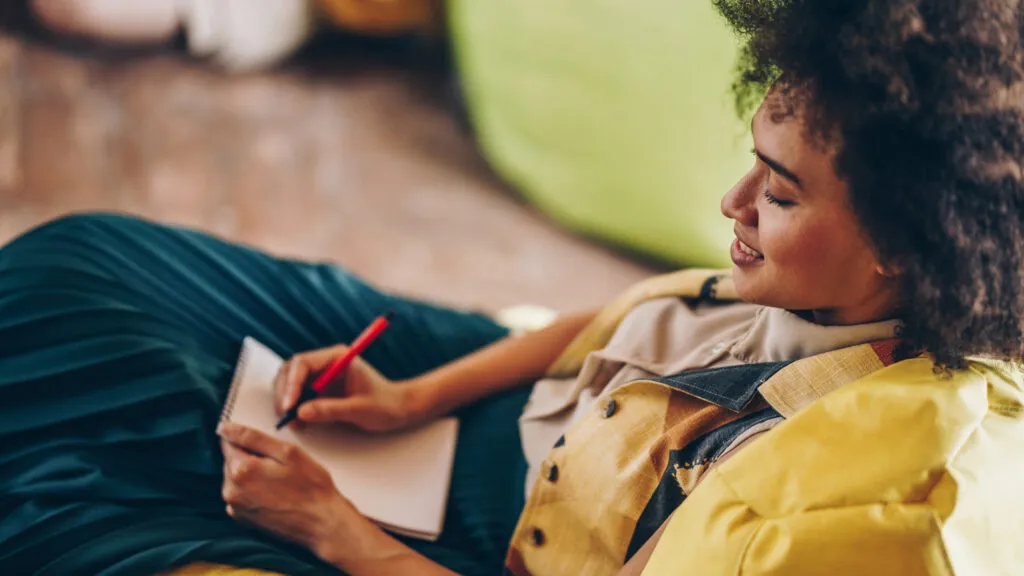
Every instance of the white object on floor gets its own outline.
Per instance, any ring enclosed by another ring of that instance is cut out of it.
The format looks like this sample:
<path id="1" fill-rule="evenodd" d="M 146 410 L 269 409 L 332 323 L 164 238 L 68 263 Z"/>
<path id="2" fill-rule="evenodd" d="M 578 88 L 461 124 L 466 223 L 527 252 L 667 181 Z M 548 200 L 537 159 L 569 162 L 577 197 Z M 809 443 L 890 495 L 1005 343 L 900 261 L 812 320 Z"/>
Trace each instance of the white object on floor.
<path id="1" fill-rule="evenodd" d="M 183 4 L 183 18 L 191 52 L 198 56 L 210 56 L 226 69 L 235 72 L 253 71 L 271 67 L 286 59 L 302 46 L 315 30 L 315 16 L 313 0 L 174 0 Z"/>
<path id="2" fill-rule="evenodd" d="M 234 72 L 254 71 L 271 67 L 286 59 L 302 46 L 316 29 L 314 0 L 31 0 L 33 9 L 41 21 L 55 32 L 117 44 L 156 45 L 169 42 L 183 28 L 186 34 L 190 53 L 195 56 L 211 58 L 225 69 Z"/>
<path id="3" fill-rule="evenodd" d="M 559 315 L 557 311 L 541 306 L 527 304 L 510 307 L 500 310 L 493 315 L 494 320 L 514 333 L 520 333 L 538 331 L 553 323 Z"/>
<path id="4" fill-rule="evenodd" d="M 31 0 L 31 7 L 38 18 L 53 31 L 66 34 L 121 44 L 154 44 L 170 41 L 180 28 L 180 13 L 177 0 Z"/>

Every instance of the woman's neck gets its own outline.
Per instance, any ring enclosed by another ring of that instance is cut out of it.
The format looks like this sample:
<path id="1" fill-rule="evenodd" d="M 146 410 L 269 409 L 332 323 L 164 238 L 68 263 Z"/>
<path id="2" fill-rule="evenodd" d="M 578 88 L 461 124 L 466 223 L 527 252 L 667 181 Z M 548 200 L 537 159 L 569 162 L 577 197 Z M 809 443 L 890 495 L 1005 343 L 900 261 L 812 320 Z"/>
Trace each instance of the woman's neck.
<path id="1" fill-rule="evenodd" d="M 897 315 L 898 301 L 895 291 L 885 291 L 877 293 L 871 298 L 851 306 L 840 308 L 805 311 L 799 314 L 806 319 L 822 325 L 851 325 L 864 324 L 894 319 Z"/>
<path id="2" fill-rule="evenodd" d="M 805 311 L 799 315 L 815 323 L 828 326 L 833 325 L 839 326 L 865 324 L 893 319 L 895 316 L 896 306 L 882 308 L 861 310 L 838 309 Z"/>

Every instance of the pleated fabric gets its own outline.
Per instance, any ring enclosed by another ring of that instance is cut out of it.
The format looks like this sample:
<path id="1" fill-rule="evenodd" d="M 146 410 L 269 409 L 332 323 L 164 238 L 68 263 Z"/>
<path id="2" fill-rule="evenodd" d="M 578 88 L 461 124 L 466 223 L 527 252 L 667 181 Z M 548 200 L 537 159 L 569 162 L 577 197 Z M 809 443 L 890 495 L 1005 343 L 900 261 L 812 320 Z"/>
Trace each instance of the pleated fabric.
<path id="1" fill-rule="evenodd" d="M 92 574 L 147 574 L 201 560 L 299 575 L 335 573 L 304 550 L 239 526 L 226 516 L 221 498 L 222 459 L 215 430 L 243 337 L 253 336 L 284 357 L 350 340 L 386 309 L 397 313 L 393 325 L 364 355 L 389 378 L 404 379 L 442 365 L 505 336 L 507 331 L 487 317 L 385 294 L 334 265 L 284 260 L 191 230 L 168 227 L 121 215 L 87 214 L 64 217 L 32 230 L 0 249 L 0 573 L 49 575 Z M 444 534 L 437 543 L 406 540 L 412 547 L 463 574 L 497 574 L 522 505 L 525 469 L 516 422 L 529 392 L 524 388 L 464 408 Z"/>

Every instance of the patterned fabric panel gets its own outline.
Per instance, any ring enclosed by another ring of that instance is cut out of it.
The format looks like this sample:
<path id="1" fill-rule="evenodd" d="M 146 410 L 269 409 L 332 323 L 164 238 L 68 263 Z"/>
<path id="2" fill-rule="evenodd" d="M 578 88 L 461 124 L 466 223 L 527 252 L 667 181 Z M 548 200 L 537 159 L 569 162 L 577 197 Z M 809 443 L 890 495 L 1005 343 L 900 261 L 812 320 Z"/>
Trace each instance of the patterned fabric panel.
<path id="1" fill-rule="evenodd" d="M 782 421 L 782 417 L 770 407 L 747 415 L 713 430 L 699 437 L 680 450 L 674 450 L 669 453 L 668 464 L 665 468 L 658 486 L 640 516 L 627 551 L 626 562 L 636 553 L 669 517 L 695 487 L 703 473 L 716 462 L 734 442 L 750 429 L 773 420 Z"/>

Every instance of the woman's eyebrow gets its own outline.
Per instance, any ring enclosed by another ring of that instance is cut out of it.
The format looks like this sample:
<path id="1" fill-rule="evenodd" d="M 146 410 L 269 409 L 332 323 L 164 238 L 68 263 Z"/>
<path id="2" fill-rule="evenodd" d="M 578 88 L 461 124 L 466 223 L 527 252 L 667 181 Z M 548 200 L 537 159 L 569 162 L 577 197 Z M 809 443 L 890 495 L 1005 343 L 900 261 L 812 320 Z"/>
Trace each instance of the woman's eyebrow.
<path id="1" fill-rule="evenodd" d="M 779 162 L 765 155 L 755 148 L 753 151 L 755 155 L 775 172 L 793 183 L 798 188 L 802 190 L 802 180 L 794 173 Z"/>

